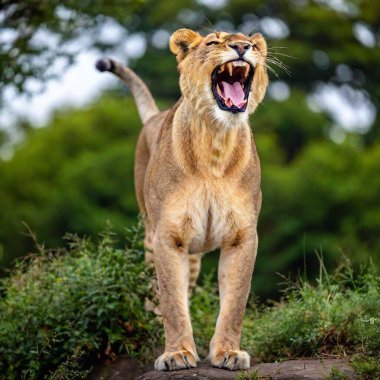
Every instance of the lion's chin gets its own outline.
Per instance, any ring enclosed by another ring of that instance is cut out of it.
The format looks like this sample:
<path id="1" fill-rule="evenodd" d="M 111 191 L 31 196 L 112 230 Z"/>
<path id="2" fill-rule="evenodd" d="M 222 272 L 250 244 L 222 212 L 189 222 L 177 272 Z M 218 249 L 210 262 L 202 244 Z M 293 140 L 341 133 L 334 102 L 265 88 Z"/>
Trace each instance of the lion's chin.
<path id="1" fill-rule="evenodd" d="M 212 92 L 215 99 L 216 103 L 220 110 L 229 112 L 234 114 L 244 112 L 246 111 L 250 91 L 254 73 L 254 68 L 246 61 L 242 59 L 237 59 L 221 64 L 215 68 L 211 76 L 211 82 Z"/>
<path id="2" fill-rule="evenodd" d="M 248 108 L 244 111 L 236 112 L 227 112 L 220 108 L 215 102 L 211 109 L 209 116 L 211 116 L 210 123 L 218 126 L 226 130 L 232 128 L 238 128 L 242 127 L 246 125 L 248 121 L 249 115 Z"/>

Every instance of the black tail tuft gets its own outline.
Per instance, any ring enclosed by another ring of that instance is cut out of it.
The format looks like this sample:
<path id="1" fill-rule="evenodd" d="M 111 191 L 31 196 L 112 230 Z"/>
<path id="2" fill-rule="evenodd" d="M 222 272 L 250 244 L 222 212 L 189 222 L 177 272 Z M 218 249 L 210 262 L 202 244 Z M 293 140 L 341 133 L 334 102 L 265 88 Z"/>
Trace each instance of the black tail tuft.
<path id="1" fill-rule="evenodd" d="M 113 62 L 109 59 L 105 58 L 101 59 L 100 59 L 96 62 L 95 66 L 98 71 L 103 72 L 108 71 L 113 72 L 115 67 Z"/>

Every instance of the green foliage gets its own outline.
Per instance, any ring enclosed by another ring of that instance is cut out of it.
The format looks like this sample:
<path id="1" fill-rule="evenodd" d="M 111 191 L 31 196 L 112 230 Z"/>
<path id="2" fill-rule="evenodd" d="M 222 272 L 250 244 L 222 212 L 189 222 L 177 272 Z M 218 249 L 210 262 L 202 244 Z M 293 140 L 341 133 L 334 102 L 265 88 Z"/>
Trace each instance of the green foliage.
<path id="1" fill-rule="evenodd" d="M 370 257 L 379 265 L 380 236 L 377 232 L 380 228 L 379 198 L 375 189 L 379 187 L 377 172 L 380 168 L 380 148 L 378 144 L 365 150 L 352 139 L 341 145 L 322 140 L 307 144 L 294 160 L 286 165 L 280 165 L 268 156 L 272 151 L 276 155 L 276 150 L 259 149 L 265 147 L 266 141 L 262 144 L 261 139 L 269 137 L 265 134 L 256 133 L 257 143 L 262 162 L 263 180 L 262 179 L 263 205 L 259 222 L 259 234 L 260 238 L 259 251 L 256 267 L 259 274 L 262 270 L 267 275 L 256 279 L 256 281 L 267 281 L 268 276 L 276 282 L 275 272 L 287 273 L 303 266 L 304 259 L 310 274 L 315 275 L 315 250 L 322 251 L 328 268 L 334 267 L 342 251 L 356 262 L 365 262 Z M 257 289 L 263 289 L 262 284 L 257 284 Z M 272 260 L 268 266 L 268 255 Z"/>
<path id="2" fill-rule="evenodd" d="M 380 380 L 380 356 L 378 352 L 378 355 L 374 357 L 365 355 L 363 354 L 355 355 L 353 359 L 350 363 L 355 370 L 361 380 Z"/>
<path id="3" fill-rule="evenodd" d="M 305 101 L 305 93 L 298 90 L 293 90 L 291 96 L 286 100 L 280 103 L 266 99 L 265 100 L 251 118 L 251 123 L 256 134 L 257 144 L 259 151 L 264 157 L 265 163 L 287 163 L 303 153 L 303 149 L 311 142 L 317 143 L 324 140 L 329 129 L 329 121 L 324 114 L 312 112 Z M 279 152 L 263 148 L 262 137 L 275 139 L 271 142 Z"/>
<path id="4" fill-rule="evenodd" d="M 13 158 L 9 161 L 0 162 L 0 174 L 2 181 L 0 192 L 0 203 L 2 211 L 0 215 L 0 246 L 3 246 L 5 256 L 0 261 L 7 263 L 12 258 L 30 251 L 33 247 L 33 243 L 29 237 L 25 236 L 23 222 L 36 231 L 39 241 L 45 242 L 48 247 L 62 245 L 61 237 L 68 231 L 83 235 L 95 237 L 108 219 L 115 227 L 115 232 L 123 233 L 123 228 L 134 223 L 136 219 L 137 207 L 134 195 L 134 182 L 133 171 L 134 147 L 141 125 L 132 100 L 123 99 L 119 101 L 103 98 L 101 102 L 79 111 L 72 111 L 66 114 L 57 114 L 49 127 L 30 131 L 26 142 L 17 147 Z"/>
<path id="5" fill-rule="evenodd" d="M 238 377 L 237 375 L 236 380 L 259 380 L 258 370 L 254 370 L 253 372 L 247 372 L 243 371 L 239 372 Z"/>
<path id="6" fill-rule="evenodd" d="M 87 379 L 91 371 L 91 368 L 87 369 L 83 362 L 84 358 L 86 357 L 84 351 L 80 351 L 79 349 L 74 349 L 74 353 L 70 356 L 62 363 L 54 371 L 50 372 L 48 376 L 50 380 L 69 380 L 76 379 L 80 380 L 83 379 Z M 33 379 L 34 373 L 27 370 L 23 372 L 23 376 L 29 378 L 30 374 Z"/>
<path id="7" fill-rule="evenodd" d="M 246 322 L 243 336 L 244 342 L 243 346 L 248 347 L 258 356 L 266 361 L 303 356 L 312 356 L 322 354 L 334 354 L 343 355 L 361 352 L 371 356 L 379 356 L 380 352 L 380 276 L 373 264 L 354 275 L 350 264 L 346 262 L 332 275 L 327 274 L 322 262 L 317 285 L 313 286 L 308 282 L 300 279 L 298 283 L 290 285 L 284 294 L 284 300 L 272 307 L 259 310 L 251 310 Z"/>
<path id="8" fill-rule="evenodd" d="M 72 379 L 84 374 L 95 358 L 100 357 L 113 359 L 116 353 L 125 353 L 131 356 L 149 357 L 152 353 L 153 349 L 160 341 L 160 324 L 153 314 L 145 311 L 143 302 L 152 295 L 149 283 L 150 272 L 142 259 L 142 252 L 133 244 L 125 249 L 115 249 L 113 235 L 106 231 L 97 245 L 87 240 L 81 240 L 74 236 L 69 237 L 69 251 L 42 252 L 26 261 L 20 262 L 10 277 L 1 281 L 0 318 L 0 372 L 8 379 L 29 378 Z"/>
<path id="9" fill-rule="evenodd" d="M 341 371 L 337 368 L 336 367 L 332 367 L 331 371 L 327 379 L 328 380 L 349 380 L 349 378 L 345 373 Z"/>

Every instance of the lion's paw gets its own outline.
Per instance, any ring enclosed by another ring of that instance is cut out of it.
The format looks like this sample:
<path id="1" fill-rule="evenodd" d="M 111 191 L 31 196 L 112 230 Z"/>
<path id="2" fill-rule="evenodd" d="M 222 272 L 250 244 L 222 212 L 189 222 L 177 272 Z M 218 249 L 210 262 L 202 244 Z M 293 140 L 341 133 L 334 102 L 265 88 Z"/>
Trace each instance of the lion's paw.
<path id="1" fill-rule="evenodd" d="M 197 363 L 197 358 L 190 352 L 186 350 L 180 350 L 182 351 L 165 352 L 155 360 L 155 370 L 168 371 L 174 371 L 184 369 L 193 368 L 197 366 L 196 361 Z"/>
<path id="2" fill-rule="evenodd" d="M 215 353 L 210 356 L 212 366 L 215 367 L 231 370 L 233 371 L 243 369 L 248 369 L 250 366 L 250 358 L 249 354 L 245 351 L 235 350 L 219 350 Z"/>

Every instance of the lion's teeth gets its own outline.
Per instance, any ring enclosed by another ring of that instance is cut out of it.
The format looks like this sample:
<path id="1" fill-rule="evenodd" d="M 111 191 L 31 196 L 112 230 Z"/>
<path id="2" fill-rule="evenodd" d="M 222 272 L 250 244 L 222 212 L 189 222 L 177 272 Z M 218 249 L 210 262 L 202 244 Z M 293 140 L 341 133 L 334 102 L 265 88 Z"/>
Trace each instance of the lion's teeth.
<path id="1" fill-rule="evenodd" d="M 226 64 L 229 72 L 229 75 L 232 76 L 233 68 L 232 64 L 233 63 L 229 62 Z"/>
<path id="2" fill-rule="evenodd" d="M 245 71 L 244 76 L 247 77 L 248 77 L 249 72 L 250 68 L 249 64 L 247 64 L 245 68 Z"/>
<path id="3" fill-rule="evenodd" d="M 221 65 L 219 70 L 221 74 L 225 69 L 225 65 L 223 65 L 225 64 Z"/>
<path id="4" fill-rule="evenodd" d="M 216 86 L 216 88 L 217 92 L 220 97 L 222 97 L 222 94 L 218 83 Z"/>

